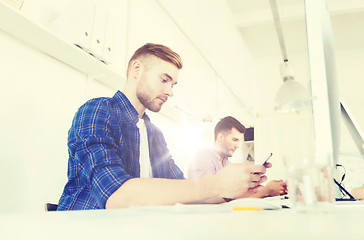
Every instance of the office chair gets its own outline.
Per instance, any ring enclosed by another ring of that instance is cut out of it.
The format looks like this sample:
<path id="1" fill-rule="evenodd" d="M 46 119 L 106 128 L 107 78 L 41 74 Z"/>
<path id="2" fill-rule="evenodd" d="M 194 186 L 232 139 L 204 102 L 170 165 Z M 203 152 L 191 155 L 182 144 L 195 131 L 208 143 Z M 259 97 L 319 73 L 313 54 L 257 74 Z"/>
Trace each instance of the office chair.
<path id="1" fill-rule="evenodd" d="M 45 210 L 46 212 L 51 211 L 56 211 L 58 207 L 58 205 L 57 204 L 47 203 L 45 205 Z"/>

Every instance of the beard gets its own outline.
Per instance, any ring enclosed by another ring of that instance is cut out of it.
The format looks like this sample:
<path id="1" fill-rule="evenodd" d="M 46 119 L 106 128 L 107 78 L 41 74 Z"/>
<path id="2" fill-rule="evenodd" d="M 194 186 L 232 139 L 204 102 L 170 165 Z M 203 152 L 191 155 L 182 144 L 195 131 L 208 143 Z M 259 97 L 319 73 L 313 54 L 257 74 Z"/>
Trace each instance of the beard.
<path id="1" fill-rule="evenodd" d="M 225 157 L 232 157 L 233 156 L 233 152 L 228 150 L 225 150 L 223 153 Z"/>
<path id="2" fill-rule="evenodd" d="M 234 153 L 235 152 L 226 146 L 223 146 L 221 150 L 222 154 L 226 157 L 232 157 Z"/>
<path id="3" fill-rule="evenodd" d="M 162 106 L 162 104 L 159 104 L 154 101 L 157 99 L 150 99 L 152 98 L 148 95 L 144 93 L 140 93 L 140 94 L 137 93 L 138 100 L 149 110 L 155 112 L 159 112 L 161 110 Z"/>
<path id="4" fill-rule="evenodd" d="M 222 157 L 228 157 L 226 158 L 232 157 L 233 154 L 225 147 L 227 146 L 215 146 L 216 148 L 216 152 L 220 155 L 222 155 Z"/>
<path id="5" fill-rule="evenodd" d="M 158 112 L 161 110 L 163 103 L 159 103 L 159 102 L 158 98 L 152 98 L 150 93 L 151 91 L 151 90 L 148 84 L 144 81 L 142 81 L 139 85 L 136 92 L 138 100 L 149 110 L 154 112 Z"/>

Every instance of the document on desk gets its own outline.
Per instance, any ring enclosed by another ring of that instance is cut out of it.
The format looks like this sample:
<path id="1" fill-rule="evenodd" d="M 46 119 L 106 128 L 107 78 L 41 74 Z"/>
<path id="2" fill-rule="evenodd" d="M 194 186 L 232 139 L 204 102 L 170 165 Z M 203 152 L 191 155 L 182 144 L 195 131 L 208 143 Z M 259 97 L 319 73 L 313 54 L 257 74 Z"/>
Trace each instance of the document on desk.
<path id="1" fill-rule="evenodd" d="M 289 205 L 284 197 L 280 196 L 275 197 L 261 198 L 245 198 L 233 200 L 229 202 L 220 204 L 177 204 L 169 206 L 141 206 L 131 207 L 127 210 L 135 214 L 139 214 L 144 215 L 148 213 L 153 214 L 157 212 L 160 214 L 168 214 L 203 213 L 209 213 L 207 214 L 216 213 L 228 213 L 232 211 L 251 211 L 268 210 L 272 210 L 283 209 L 282 205 Z"/>
<path id="2" fill-rule="evenodd" d="M 274 210 L 281 209 L 285 207 L 289 207 L 287 203 L 287 201 L 285 201 L 284 197 L 280 196 L 276 197 L 260 198 L 244 198 L 233 200 L 224 204 L 225 205 L 229 206 L 234 210 L 238 210 L 236 211 L 243 210 Z"/>

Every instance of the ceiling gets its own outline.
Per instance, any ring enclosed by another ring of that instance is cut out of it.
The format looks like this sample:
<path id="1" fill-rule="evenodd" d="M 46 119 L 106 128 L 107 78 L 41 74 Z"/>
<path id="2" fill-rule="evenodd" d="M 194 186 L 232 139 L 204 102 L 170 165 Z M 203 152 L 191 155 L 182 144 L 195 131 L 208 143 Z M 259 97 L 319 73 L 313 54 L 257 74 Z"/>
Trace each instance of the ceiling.
<path id="1" fill-rule="evenodd" d="M 260 68 L 264 68 L 267 73 L 271 67 L 273 72 L 278 72 L 278 64 L 282 61 L 282 57 L 270 7 L 269 0 L 226 0 L 230 9 L 232 16 L 232 20 L 238 31 L 241 35 L 249 50 L 253 59 L 257 62 Z M 338 76 L 346 74 L 345 70 L 340 69 L 349 61 L 354 59 L 345 59 L 344 52 L 361 50 L 359 58 L 363 55 L 364 47 L 364 0 L 327 0 L 327 6 L 330 14 L 334 39 L 335 50 L 342 53 L 336 55 L 336 60 L 338 68 Z M 309 77 L 307 60 L 303 61 L 302 59 L 307 58 L 306 28 L 304 14 L 304 0 L 277 0 L 277 3 L 287 50 L 288 58 L 295 63 L 296 80 L 308 82 Z M 353 80 L 347 79 L 339 79 L 340 90 L 347 100 L 354 102 L 349 105 L 354 106 L 361 107 L 357 100 L 362 94 L 362 89 L 364 89 L 364 84 L 358 85 L 357 79 Z M 263 79 L 262 73 L 257 73 L 261 75 L 262 79 L 258 79 L 257 84 L 274 91 L 261 93 L 269 96 L 274 99 L 273 92 L 280 86 L 276 83 L 270 79 Z M 357 60 L 352 66 L 357 71 L 362 70 Z M 357 75 L 363 76 L 364 74 L 359 71 Z M 362 118 L 364 128 L 364 114 Z"/>
<path id="2" fill-rule="evenodd" d="M 328 9 L 332 18 L 331 20 L 333 27 L 336 48 L 364 47 L 363 25 L 364 15 L 364 0 L 327 0 Z M 254 38 L 253 33 L 249 30 L 253 28 L 257 29 L 266 26 L 272 27 L 273 23 L 272 14 L 270 9 L 269 0 L 226 0 L 230 8 L 235 26 L 237 27 L 243 38 L 247 40 L 247 44 L 249 45 L 249 39 Z M 288 24 L 291 22 L 304 21 L 304 0 L 277 0 L 277 4 L 282 23 L 284 33 L 287 34 L 293 30 L 288 27 L 293 25 Z M 273 27 L 270 33 L 272 34 L 276 34 Z M 254 48 L 252 48 L 253 52 L 254 54 Z"/>

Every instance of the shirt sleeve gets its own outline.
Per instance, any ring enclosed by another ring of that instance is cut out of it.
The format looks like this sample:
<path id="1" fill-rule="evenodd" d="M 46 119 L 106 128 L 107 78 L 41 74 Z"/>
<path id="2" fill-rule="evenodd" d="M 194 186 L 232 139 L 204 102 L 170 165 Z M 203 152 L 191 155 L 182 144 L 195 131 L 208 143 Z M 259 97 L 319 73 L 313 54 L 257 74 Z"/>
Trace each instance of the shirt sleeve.
<path id="1" fill-rule="evenodd" d="M 110 124 L 112 117 L 103 102 L 90 102 L 80 109 L 76 115 L 73 124 L 73 131 L 74 129 L 73 139 L 71 139 L 70 144 L 74 144 L 73 150 L 78 164 L 77 168 L 79 172 L 78 174 L 83 186 L 89 188 L 90 193 L 100 206 L 104 208 L 107 200 L 124 182 L 131 178 L 124 169 L 121 157 L 117 150 L 117 143 L 114 135 L 110 128 Z"/>

